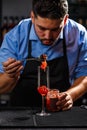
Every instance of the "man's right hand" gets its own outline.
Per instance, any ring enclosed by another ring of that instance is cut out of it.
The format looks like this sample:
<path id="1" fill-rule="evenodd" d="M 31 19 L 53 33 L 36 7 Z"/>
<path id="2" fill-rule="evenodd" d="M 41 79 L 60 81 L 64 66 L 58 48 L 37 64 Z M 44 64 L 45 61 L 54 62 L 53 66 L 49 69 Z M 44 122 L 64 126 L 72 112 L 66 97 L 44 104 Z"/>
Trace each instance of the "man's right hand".
<path id="1" fill-rule="evenodd" d="M 9 58 L 8 60 L 2 63 L 3 65 L 4 73 L 5 73 L 11 78 L 16 78 L 20 76 L 20 71 L 24 69 L 23 68 L 22 62 L 18 60 L 18 61 L 13 58 Z"/>

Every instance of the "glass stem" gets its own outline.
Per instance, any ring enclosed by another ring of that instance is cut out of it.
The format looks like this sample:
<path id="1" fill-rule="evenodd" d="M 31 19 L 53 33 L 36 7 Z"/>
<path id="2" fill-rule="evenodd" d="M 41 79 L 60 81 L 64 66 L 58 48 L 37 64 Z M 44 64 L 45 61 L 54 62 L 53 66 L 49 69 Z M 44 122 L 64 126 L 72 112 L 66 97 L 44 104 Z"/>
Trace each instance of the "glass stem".
<path id="1" fill-rule="evenodd" d="M 47 77 L 47 85 L 48 89 L 50 85 L 49 84 L 49 67 L 47 67 L 47 72 L 46 70 L 47 75 L 46 79 Z"/>
<path id="2" fill-rule="evenodd" d="M 44 113 L 45 112 L 44 105 L 44 96 L 42 96 L 42 112 L 40 113 Z"/>
<path id="3" fill-rule="evenodd" d="M 38 66 L 38 88 L 40 85 L 40 77 L 41 79 L 40 74 L 40 66 Z"/>

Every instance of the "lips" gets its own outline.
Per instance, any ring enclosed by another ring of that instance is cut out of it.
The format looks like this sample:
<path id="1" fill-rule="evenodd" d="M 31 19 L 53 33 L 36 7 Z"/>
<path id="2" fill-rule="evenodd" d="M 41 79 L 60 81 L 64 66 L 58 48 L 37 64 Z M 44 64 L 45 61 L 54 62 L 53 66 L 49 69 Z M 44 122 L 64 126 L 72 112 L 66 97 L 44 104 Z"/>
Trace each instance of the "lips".
<path id="1" fill-rule="evenodd" d="M 43 43 L 49 45 L 47 44 L 51 45 L 53 42 L 53 40 L 43 40 Z"/>

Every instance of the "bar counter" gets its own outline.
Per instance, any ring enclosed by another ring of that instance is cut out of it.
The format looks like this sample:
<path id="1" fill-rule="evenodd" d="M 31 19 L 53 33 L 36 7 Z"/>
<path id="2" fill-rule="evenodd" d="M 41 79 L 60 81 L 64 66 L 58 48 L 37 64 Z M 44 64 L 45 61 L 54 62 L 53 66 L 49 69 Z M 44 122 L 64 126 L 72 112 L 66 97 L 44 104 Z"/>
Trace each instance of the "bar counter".
<path id="1" fill-rule="evenodd" d="M 80 107 L 73 107 L 72 109 L 65 111 L 54 112 L 49 116 L 41 117 L 36 115 L 36 111 L 37 112 L 40 110 L 37 108 L 33 108 L 33 109 L 26 107 L 17 107 L 13 108 L 0 108 L 0 128 L 23 128 L 21 129 L 29 128 L 33 128 L 31 129 L 36 128 L 40 129 L 43 128 L 52 128 L 50 129 L 55 128 L 86 128 L 87 130 L 87 109 Z"/>

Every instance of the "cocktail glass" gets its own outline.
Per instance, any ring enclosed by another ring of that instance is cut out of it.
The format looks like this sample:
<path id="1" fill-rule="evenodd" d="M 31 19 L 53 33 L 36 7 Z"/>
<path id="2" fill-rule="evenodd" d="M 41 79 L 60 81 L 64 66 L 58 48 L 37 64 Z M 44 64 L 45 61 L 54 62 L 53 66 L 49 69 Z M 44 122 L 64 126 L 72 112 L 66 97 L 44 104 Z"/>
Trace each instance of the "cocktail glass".
<path id="1" fill-rule="evenodd" d="M 45 105 L 44 104 L 45 98 L 49 90 L 49 69 L 48 65 L 45 69 L 45 71 L 40 68 L 42 67 L 38 66 L 38 85 L 37 89 L 39 93 L 40 95 L 41 93 L 42 99 L 42 109 L 40 113 L 36 113 L 36 115 L 43 116 L 47 116 L 51 114 L 49 112 L 48 114 L 45 110 Z M 44 79 L 43 77 L 44 75 Z"/>

